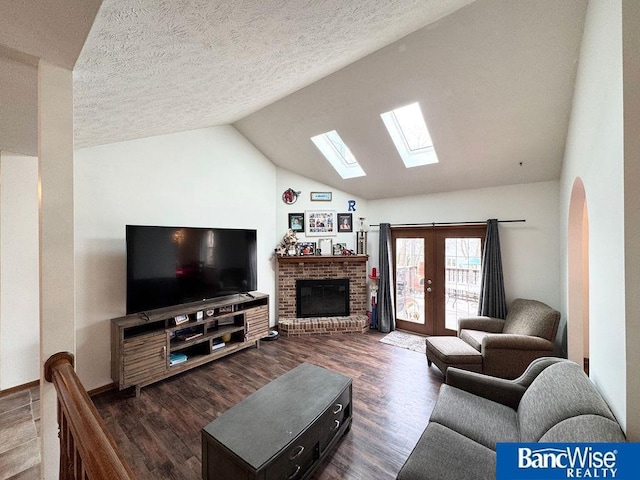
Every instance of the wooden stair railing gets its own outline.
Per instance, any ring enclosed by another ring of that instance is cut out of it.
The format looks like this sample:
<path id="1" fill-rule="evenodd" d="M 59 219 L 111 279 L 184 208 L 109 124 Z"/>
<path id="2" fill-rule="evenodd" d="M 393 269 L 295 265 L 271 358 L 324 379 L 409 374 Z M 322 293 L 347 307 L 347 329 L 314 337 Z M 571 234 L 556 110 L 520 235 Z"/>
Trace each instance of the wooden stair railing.
<path id="1" fill-rule="evenodd" d="M 129 467 L 125 464 L 113 439 L 107 431 L 103 421 L 74 370 L 74 356 L 67 352 L 60 352 L 53 355 L 46 361 L 44 369 L 45 379 L 54 385 L 57 392 L 60 447 L 60 480 L 82 479 L 93 480 L 129 479 L 134 480 L 135 478 Z"/>

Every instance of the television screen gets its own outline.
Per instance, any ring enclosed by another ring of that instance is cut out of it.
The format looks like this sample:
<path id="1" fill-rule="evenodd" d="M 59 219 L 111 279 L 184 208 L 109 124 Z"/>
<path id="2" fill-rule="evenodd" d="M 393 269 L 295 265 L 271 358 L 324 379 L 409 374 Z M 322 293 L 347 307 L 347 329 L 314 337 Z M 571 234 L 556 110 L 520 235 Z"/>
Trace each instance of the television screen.
<path id="1" fill-rule="evenodd" d="M 126 225 L 127 276 L 127 314 L 139 312 L 255 290 L 257 286 L 256 230 Z"/>

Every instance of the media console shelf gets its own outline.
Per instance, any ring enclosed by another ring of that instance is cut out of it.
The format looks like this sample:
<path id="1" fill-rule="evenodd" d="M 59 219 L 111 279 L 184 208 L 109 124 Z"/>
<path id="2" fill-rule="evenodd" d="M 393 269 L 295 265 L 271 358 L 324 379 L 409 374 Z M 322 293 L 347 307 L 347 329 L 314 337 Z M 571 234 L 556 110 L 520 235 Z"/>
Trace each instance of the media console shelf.
<path id="1" fill-rule="evenodd" d="M 138 396 L 142 387 L 235 352 L 255 345 L 259 348 L 260 339 L 266 336 L 269 330 L 269 297 L 265 294 L 254 292 L 250 294 L 231 295 L 210 300 L 160 309 L 111 319 L 111 361 L 112 379 L 117 383 L 120 390 L 134 386 Z"/>

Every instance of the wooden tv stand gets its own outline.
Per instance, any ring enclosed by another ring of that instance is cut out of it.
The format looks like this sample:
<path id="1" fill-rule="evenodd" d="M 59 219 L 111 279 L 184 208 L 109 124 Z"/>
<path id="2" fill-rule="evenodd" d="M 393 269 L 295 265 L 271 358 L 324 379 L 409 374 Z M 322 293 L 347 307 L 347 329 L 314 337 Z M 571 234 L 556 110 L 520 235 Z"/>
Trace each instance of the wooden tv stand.
<path id="1" fill-rule="evenodd" d="M 353 413 L 352 406 L 352 379 L 339 373 L 308 363 L 303 363 L 269 383 L 262 388 L 219 416 L 202 430 L 202 477 L 206 480 L 235 480 L 239 479 L 272 480 L 281 479 L 302 480 L 311 478 L 351 425 Z"/>
<path id="2" fill-rule="evenodd" d="M 269 296 L 258 292 L 248 294 L 238 294 L 115 318 L 111 320 L 111 365 L 112 377 L 120 390 L 134 386 L 138 396 L 142 387 L 254 345 L 259 348 L 260 339 L 268 335 L 269 327 Z M 179 324 L 180 316 L 186 316 L 189 320 Z"/>

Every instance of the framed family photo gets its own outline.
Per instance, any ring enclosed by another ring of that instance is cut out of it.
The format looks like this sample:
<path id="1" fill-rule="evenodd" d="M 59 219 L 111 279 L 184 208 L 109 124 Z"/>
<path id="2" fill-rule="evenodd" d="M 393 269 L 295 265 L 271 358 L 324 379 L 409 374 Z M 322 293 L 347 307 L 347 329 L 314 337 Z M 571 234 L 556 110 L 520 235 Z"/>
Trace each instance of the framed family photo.
<path id="1" fill-rule="evenodd" d="M 316 251 L 316 242 L 299 242 L 298 245 L 298 255 L 303 256 L 315 255 Z"/>
<path id="2" fill-rule="evenodd" d="M 305 211 L 305 232 L 306 236 L 335 236 L 337 232 L 336 215 L 336 211 L 326 210 Z"/>
<path id="3" fill-rule="evenodd" d="M 352 213 L 340 213 L 337 215 L 338 223 L 338 232 L 345 233 L 353 232 L 352 217 Z"/>
<path id="4" fill-rule="evenodd" d="M 289 226 L 287 227 L 295 232 L 304 232 L 304 217 L 305 219 L 304 213 L 288 213 L 288 220 Z"/>

